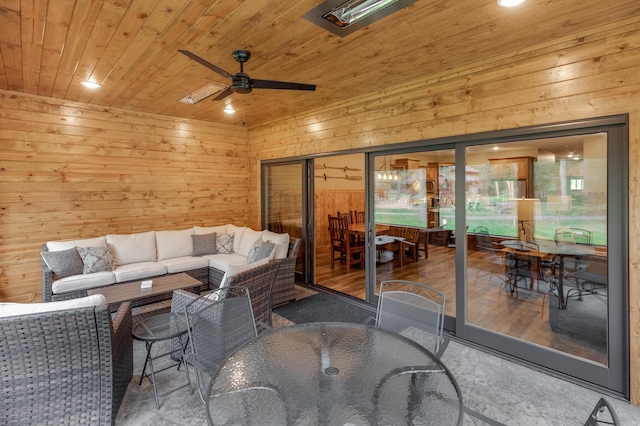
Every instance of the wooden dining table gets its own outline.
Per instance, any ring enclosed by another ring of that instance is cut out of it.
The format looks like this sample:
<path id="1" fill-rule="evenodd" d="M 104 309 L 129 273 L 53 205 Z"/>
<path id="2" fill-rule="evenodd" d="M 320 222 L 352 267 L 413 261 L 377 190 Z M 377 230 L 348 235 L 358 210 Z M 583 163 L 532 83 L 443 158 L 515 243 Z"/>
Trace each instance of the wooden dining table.
<path id="1" fill-rule="evenodd" d="M 348 228 L 349 233 L 358 236 L 366 236 L 366 223 L 357 223 L 355 224 L 350 224 Z M 385 235 L 389 230 L 389 226 L 381 224 L 375 224 L 375 235 Z"/>

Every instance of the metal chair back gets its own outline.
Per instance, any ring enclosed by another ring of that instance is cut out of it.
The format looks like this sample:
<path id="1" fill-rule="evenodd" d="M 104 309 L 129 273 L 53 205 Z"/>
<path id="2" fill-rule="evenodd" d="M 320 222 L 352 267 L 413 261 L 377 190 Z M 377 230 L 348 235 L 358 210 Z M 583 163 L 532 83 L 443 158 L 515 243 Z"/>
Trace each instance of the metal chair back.
<path id="1" fill-rule="evenodd" d="M 446 301 L 446 295 L 421 283 L 399 280 L 381 282 L 377 315 L 375 326 L 404 335 L 415 340 L 438 357 L 444 352 L 444 338 L 443 331 Z"/>
<path id="2" fill-rule="evenodd" d="M 187 363 L 196 368 L 196 377 L 201 398 L 205 403 L 205 393 L 208 382 L 205 376 L 213 377 L 220 366 L 232 352 L 257 336 L 251 301 L 248 288 L 231 286 L 219 289 L 195 300 L 185 306 L 184 311 L 187 320 L 190 351 L 185 356 Z"/>

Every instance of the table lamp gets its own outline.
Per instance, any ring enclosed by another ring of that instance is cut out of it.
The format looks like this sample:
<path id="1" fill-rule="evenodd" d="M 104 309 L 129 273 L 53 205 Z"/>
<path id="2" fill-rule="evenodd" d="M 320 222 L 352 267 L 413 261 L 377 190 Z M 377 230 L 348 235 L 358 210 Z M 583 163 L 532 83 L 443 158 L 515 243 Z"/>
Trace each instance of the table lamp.
<path id="1" fill-rule="evenodd" d="M 528 238 L 533 240 L 534 234 L 534 223 L 535 211 L 539 199 L 527 198 L 522 198 L 517 200 L 518 202 L 517 206 L 518 210 L 517 214 L 518 216 L 518 234 L 519 240 L 525 242 Z"/>

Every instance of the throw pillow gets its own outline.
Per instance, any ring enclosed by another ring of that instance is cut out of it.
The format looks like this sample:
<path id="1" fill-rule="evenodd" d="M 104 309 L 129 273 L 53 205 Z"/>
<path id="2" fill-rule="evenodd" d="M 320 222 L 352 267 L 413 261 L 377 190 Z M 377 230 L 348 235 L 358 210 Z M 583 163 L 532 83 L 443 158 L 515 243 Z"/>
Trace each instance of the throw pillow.
<path id="1" fill-rule="evenodd" d="M 220 254 L 230 254 L 234 252 L 233 249 L 234 235 L 232 232 L 231 234 L 227 233 L 223 233 L 216 236 L 216 252 Z"/>
<path id="2" fill-rule="evenodd" d="M 258 261 L 263 259 L 270 258 L 271 254 L 275 249 L 276 245 L 272 242 L 268 241 L 264 242 L 263 241 L 258 251 L 256 256 L 255 261 Z"/>
<path id="3" fill-rule="evenodd" d="M 198 235 L 191 235 L 192 239 L 193 247 L 193 256 L 199 256 L 212 254 L 216 254 L 216 233 L 210 233 L 212 234 Z"/>
<path id="4" fill-rule="evenodd" d="M 260 248 L 262 244 L 263 243 L 261 238 L 256 239 L 250 248 L 247 255 L 247 261 L 248 263 L 252 263 L 256 261 L 257 260 L 256 258 Z"/>
<path id="5" fill-rule="evenodd" d="M 111 271 L 114 269 L 113 264 L 113 260 L 110 252 L 107 247 L 76 247 L 77 250 L 81 258 L 84 265 L 83 272 L 85 274 L 104 271 Z"/>
<path id="6" fill-rule="evenodd" d="M 74 275 L 82 275 L 84 266 L 83 262 L 76 248 L 75 247 L 65 250 L 41 252 L 41 255 L 48 268 L 52 271 L 56 278 L 62 278 Z"/>

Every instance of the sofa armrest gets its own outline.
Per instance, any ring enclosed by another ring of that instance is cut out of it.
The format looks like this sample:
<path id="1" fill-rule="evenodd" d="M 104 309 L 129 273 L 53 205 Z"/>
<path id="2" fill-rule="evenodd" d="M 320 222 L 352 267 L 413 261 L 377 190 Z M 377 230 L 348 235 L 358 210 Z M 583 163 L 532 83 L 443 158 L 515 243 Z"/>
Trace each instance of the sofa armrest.
<path id="1" fill-rule="evenodd" d="M 51 302 L 53 293 L 52 289 L 53 279 L 53 272 L 49 268 L 43 258 L 41 256 L 42 270 L 42 302 Z M 43 244 L 41 250 L 43 252 L 47 252 L 48 248 L 46 244 Z"/>
<path id="2" fill-rule="evenodd" d="M 271 302 L 273 307 L 295 300 L 295 267 L 297 263 L 298 252 L 301 242 L 300 238 L 290 238 L 288 257 L 287 258 L 273 261 L 279 262 L 279 265 L 273 286 Z"/>
<path id="3" fill-rule="evenodd" d="M 115 420 L 129 383 L 133 374 L 133 341 L 131 333 L 132 327 L 132 314 L 130 301 L 121 304 L 112 321 L 112 337 L 111 341 L 112 351 L 113 381 L 113 393 L 112 420 Z"/>

